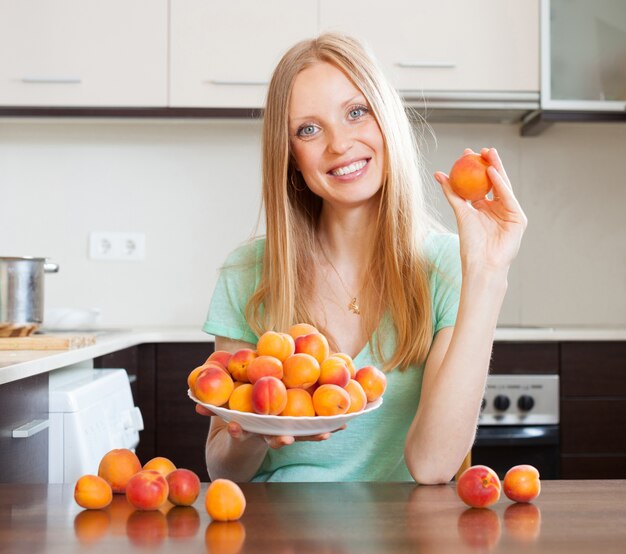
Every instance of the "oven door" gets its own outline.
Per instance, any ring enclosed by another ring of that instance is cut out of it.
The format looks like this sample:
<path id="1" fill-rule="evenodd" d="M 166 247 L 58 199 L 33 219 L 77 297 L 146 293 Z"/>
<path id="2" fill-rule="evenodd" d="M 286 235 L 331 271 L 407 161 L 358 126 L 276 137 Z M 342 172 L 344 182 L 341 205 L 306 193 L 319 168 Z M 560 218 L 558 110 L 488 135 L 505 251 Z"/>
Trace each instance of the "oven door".
<path id="1" fill-rule="evenodd" d="M 484 425 L 478 427 L 475 441 L 472 451 L 472 464 L 487 465 L 495 471 L 501 479 L 509 468 L 521 464 L 530 464 L 537 468 L 542 479 L 559 479 L 560 454 L 559 449 L 559 425 L 540 425 L 524 426 L 502 425 L 488 426 Z"/>

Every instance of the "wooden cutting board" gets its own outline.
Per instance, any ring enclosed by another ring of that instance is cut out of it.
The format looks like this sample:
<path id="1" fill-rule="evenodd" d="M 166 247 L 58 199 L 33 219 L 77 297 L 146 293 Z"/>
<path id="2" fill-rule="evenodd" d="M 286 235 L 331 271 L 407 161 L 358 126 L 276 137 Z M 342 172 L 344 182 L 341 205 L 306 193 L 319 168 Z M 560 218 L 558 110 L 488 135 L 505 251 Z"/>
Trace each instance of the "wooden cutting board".
<path id="1" fill-rule="evenodd" d="M 92 345 L 96 343 L 96 336 L 92 334 L 79 335 L 70 333 L 59 333 L 57 334 L 49 334 L 33 335 L 26 337 L 8 337 L 0 338 L 0 351 L 13 350 L 70 350 Z"/>

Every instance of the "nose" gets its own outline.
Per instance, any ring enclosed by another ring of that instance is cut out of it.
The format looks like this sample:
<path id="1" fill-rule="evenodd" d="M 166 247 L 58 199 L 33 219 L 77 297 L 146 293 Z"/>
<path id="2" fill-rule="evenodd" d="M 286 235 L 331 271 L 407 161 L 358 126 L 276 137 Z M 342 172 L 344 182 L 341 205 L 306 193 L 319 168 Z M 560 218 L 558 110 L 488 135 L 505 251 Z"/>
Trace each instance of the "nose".
<path id="1" fill-rule="evenodd" d="M 336 125 L 327 131 L 328 141 L 327 148 L 330 153 L 337 154 L 342 154 L 348 151 L 351 147 L 353 143 L 353 139 L 351 129 L 341 125 Z"/>

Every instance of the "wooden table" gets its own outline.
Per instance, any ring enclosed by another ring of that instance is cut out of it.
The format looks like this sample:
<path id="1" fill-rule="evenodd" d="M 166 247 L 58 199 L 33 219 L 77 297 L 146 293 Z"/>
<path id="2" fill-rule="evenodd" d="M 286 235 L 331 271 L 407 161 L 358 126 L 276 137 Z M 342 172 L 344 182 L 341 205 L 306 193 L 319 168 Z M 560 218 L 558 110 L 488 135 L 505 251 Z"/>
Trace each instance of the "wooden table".
<path id="1" fill-rule="evenodd" d="M 256 553 L 285 554 L 405 553 L 524 552 L 620 554 L 626 552 L 626 481 L 544 481 L 541 496 L 532 504 L 514 504 L 504 497 L 491 509 L 469 509 L 457 498 L 453 484 L 429 487 L 403 483 L 383 483 L 247 484 L 241 485 L 249 504 L 240 522 L 224 523 L 212 522 L 204 509 L 204 490 L 193 507 L 149 512 L 134 512 L 123 496 L 116 495 L 113 504 L 103 511 L 82 511 L 73 501 L 73 487 L 66 485 L 22 485 L 0 484 L 0 552 L 14 553 L 131 552 L 152 549 L 164 552 Z"/>

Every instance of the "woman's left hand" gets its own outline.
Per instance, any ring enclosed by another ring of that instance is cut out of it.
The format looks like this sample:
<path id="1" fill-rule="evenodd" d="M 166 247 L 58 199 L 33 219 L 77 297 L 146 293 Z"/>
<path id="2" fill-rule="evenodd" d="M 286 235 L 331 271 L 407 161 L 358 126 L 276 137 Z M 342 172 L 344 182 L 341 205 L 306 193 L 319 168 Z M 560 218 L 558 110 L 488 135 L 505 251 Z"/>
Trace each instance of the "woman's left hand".
<path id="1" fill-rule="evenodd" d="M 488 174 L 493 186 L 492 193 L 493 199 L 485 198 L 469 203 L 454 192 L 445 173 L 436 172 L 435 177 L 442 187 L 445 195 L 455 214 L 461 245 L 461 255 L 464 262 L 469 267 L 477 267 L 481 269 L 507 270 L 519 249 L 522 236 L 527 225 L 527 218 L 513 192 L 511 183 L 495 148 L 483 148 L 479 154 L 489 163 Z M 471 149 L 465 149 L 464 154 L 473 153 Z"/>

